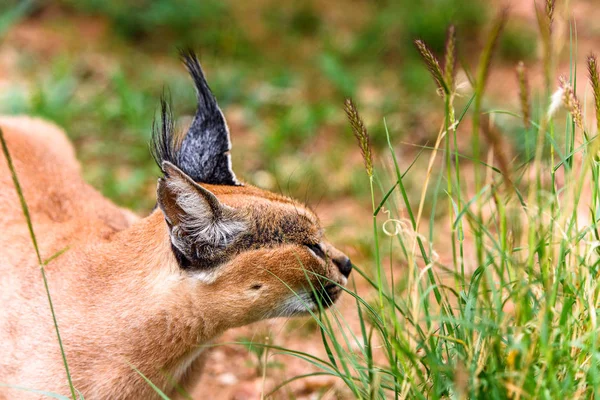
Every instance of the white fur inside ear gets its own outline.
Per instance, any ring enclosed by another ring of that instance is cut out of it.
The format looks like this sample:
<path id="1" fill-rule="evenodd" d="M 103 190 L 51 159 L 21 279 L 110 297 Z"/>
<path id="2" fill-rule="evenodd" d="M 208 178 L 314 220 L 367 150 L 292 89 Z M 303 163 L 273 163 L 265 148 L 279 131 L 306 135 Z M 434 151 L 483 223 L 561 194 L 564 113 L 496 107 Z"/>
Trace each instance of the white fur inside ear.
<path id="1" fill-rule="evenodd" d="M 184 181 L 174 179 L 167 182 L 170 188 L 176 195 L 176 202 L 183 212 L 181 219 L 181 227 L 189 236 L 190 240 L 203 242 L 215 247 L 220 246 L 227 246 L 233 238 L 246 229 L 245 223 L 237 219 L 229 218 L 225 215 L 221 218 L 216 218 L 207 201 Z M 221 207 L 226 208 L 228 207 L 223 205 Z"/>

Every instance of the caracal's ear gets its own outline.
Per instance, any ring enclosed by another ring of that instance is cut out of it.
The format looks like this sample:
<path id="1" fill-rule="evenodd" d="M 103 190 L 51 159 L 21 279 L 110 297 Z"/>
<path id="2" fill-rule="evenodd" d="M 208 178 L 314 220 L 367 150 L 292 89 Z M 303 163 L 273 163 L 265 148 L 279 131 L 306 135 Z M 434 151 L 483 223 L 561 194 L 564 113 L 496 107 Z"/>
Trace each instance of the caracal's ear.
<path id="1" fill-rule="evenodd" d="M 164 176 L 158 180 L 157 196 L 158 204 L 164 215 L 169 228 L 171 241 L 177 257 L 183 267 L 205 268 L 213 265 L 226 255 L 228 247 L 233 243 L 246 228 L 243 216 L 232 208 L 221 203 L 213 193 L 196 183 L 185 173 L 168 161 L 163 161 L 162 166 Z"/>

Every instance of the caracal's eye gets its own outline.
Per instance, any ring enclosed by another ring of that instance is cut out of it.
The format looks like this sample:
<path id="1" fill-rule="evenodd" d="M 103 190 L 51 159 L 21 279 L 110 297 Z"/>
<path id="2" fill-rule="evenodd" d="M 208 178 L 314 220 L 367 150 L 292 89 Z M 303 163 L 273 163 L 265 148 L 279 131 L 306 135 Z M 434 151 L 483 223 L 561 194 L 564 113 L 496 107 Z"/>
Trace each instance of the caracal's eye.
<path id="1" fill-rule="evenodd" d="M 320 243 L 313 244 L 311 243 L 305 243 L 304 245 L 319 258 L 325 259 L 325 253 Z"/>

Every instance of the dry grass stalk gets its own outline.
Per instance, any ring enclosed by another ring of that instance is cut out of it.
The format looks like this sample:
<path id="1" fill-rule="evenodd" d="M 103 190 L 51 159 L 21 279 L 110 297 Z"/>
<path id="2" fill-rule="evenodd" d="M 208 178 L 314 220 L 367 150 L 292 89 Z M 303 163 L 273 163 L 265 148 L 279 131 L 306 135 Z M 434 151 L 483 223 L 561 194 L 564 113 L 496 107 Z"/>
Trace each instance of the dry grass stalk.
<path id="1" fill-rule="evenodd" d="M 507 154 L 507 150 L 510 147 L 504 141 L 500 133 L 494 125 L 489 115 L 490 114 L 482 114 L 481 119 L 481 127 L 485 138 L 491 146 L 498 161 L 499 168 L 508 186 L 514 186 L 510 176 L 509 164 L 508 159 L 511 157 Z"/>
<path id="2" fill-rule="evenodd" d="M 357 140 L 363 159 L 367 173 L 371 178 L 373 175 L 373 170 L 372 149 L 368 132 L 360 116 L 356 107 L 350 98 L 345 100 L 345 111 L 352 127 L 353 133 Z"/>
<path id="3" fill-rule="evenodd" d="M 444 79 L 442 71 L 439 62 L 425 43 L 421 40 L 415 40 L 414 42 L 426 65 L 428 69 L 435 81 L 437 85 L 439 90 L 444 94 L 449 94 L 449 90 L 447 85 Z"/>
<path id="4" fill-rule="evenodd" d="M 600 76 L 599 78 L 597 59 L 595 55 L 591 52 L 587 59 L 587 64 L 590 82 L 591 84 L 594 96 L 594 102 L 596 119 L 597 133 L 600 133 Z"/>
<path id="5" fill-rule="evenodd" d="M 516 67 L 517 78 L 519 87 L 519 97 L 523 120 L 524 125 L 526 129 L 530 129 L 530 122 L 531 114 L 530 101 L 529 82 L 528 78 L 527 69 L 521 60 Z"/>

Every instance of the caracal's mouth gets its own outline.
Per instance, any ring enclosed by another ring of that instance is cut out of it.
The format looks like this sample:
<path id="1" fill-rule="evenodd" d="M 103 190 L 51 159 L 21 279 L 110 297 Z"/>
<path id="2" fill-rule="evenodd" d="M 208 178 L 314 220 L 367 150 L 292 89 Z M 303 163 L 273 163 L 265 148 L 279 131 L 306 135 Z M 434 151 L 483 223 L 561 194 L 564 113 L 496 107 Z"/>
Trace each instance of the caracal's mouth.
<path id="1" fill-rule="evenodd" d="M 317 312 L 321 306 L 323 308 L 328 308 L 336 302 L 343 292 L 342 284 L 334 283 L 330 282 L 318 288 L 308 289 L 305 291 L 295 293 L 282 304 L 277 311 L 270 314 L 274 317 L 290 317 L 295 316 L 308 315 L 312 312 Z"/>
<path id="2" fill-rule="evenodd" d="M 342 290 L 340 284 L 330 283 L 320 288 L 315 288 L 310 294 L 310 299 L 314 306 L 314 310 L 318 310 L 320 304 L 323 308 L 327 308 L 334 304 L 336 300 L 341 296 Z"/>

